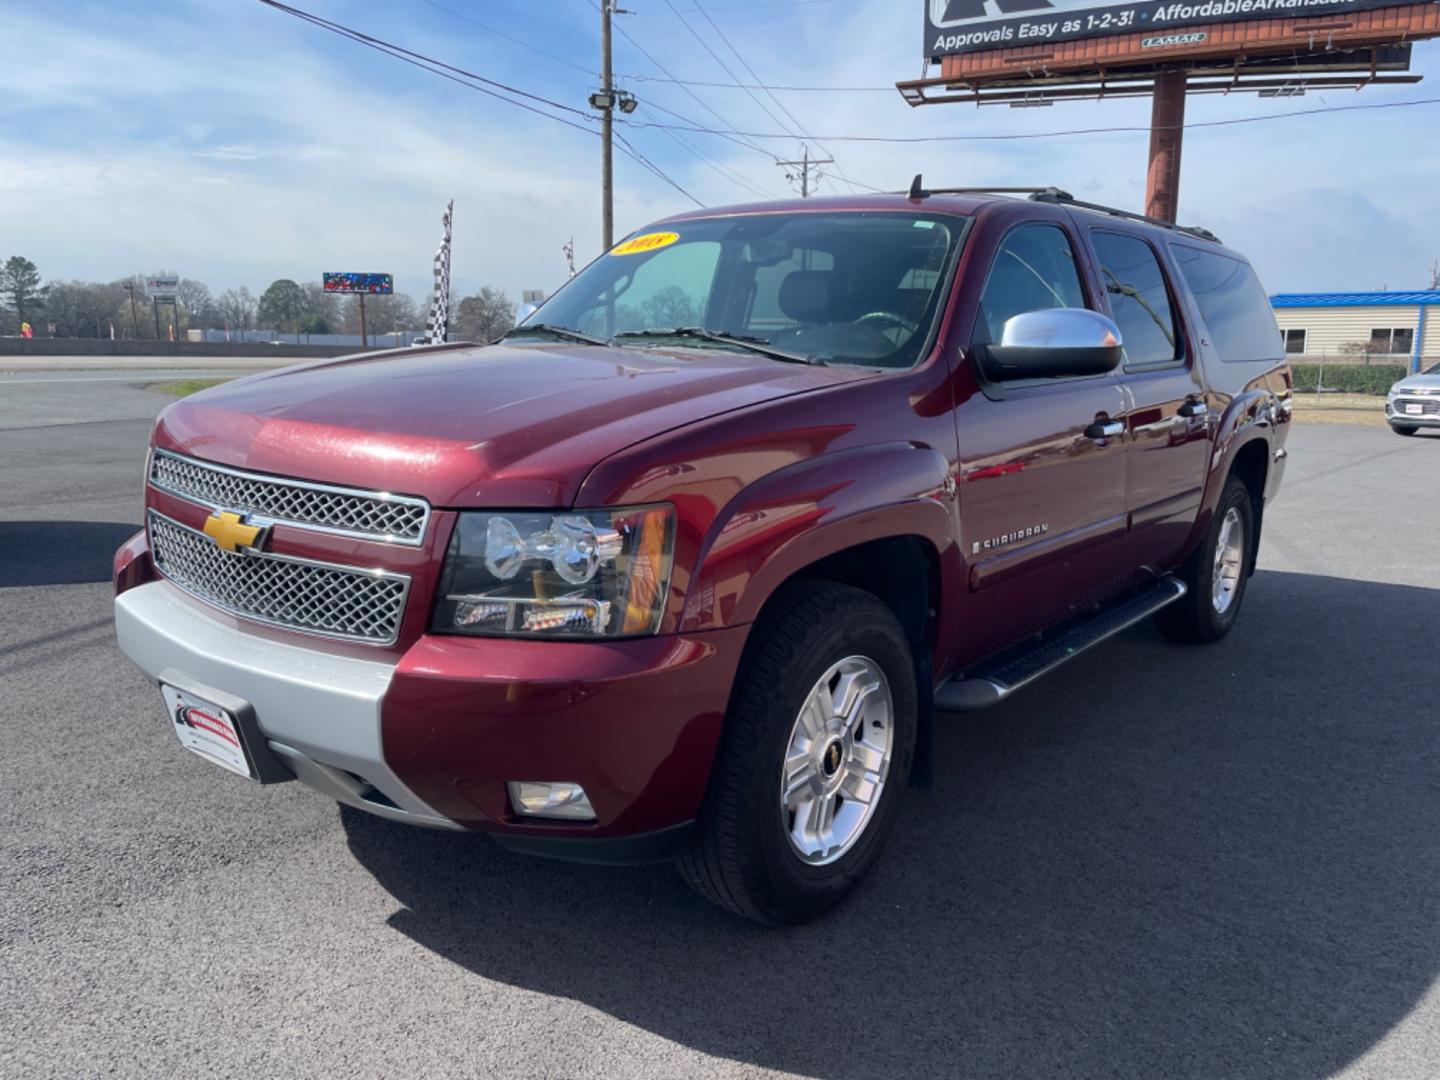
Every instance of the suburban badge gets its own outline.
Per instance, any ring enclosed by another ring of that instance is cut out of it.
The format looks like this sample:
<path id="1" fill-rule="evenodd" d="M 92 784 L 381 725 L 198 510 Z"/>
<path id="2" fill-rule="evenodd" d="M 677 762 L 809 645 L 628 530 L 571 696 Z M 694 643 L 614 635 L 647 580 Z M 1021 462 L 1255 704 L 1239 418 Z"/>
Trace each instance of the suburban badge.
<path id="1" fill-rule="evenodd" d="M 1021 540 L 1041 536 L 1048 533 L 1049 528 L 1048 523 L 1039 523 L 1028 527 L 981 541 L 974 541 L 972 545 L 972 554 L 976 554 L 984 550 L 993 550 Z"/>

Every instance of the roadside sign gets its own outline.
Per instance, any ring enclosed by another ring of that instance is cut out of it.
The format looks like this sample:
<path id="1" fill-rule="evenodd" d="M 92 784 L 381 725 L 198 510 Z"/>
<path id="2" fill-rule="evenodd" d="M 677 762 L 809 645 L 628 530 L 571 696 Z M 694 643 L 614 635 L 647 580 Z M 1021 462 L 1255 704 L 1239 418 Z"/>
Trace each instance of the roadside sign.
<path id="1" fill-rule="evenodd" d="M 372 295 L 393 295 L 393 275 L 388 273 L 342 272 L 324 272 L 322 276 L 323 289 L 326 293 Z"/>
<path id="2" fill-rule="evenodd" d="M 147 296 L 154 301 L 162 303 L 174 303 L 178 291 L 179 277 L 160 277 L 145 278 L 145 288 Z"/>
<path id="3" fill-rule="evenodd" d="M 1137 0 L 1000 0 L 994 5 L 981 0 L 926 0 L 924 55 L 932 59 L 965 53 L 1145 32 L 1140 48 L 1154 48 L 1186 27 L 1262 19 L 1271 20 L 1320 15 L 1345 16 L 1363 10 L 1412 5 L 1414 0 Z M 1105 56 L 1114 68 L 1134 47 L 1127 45 Z M 1196 44 L 1191 39 L 1176 44 Z"/>

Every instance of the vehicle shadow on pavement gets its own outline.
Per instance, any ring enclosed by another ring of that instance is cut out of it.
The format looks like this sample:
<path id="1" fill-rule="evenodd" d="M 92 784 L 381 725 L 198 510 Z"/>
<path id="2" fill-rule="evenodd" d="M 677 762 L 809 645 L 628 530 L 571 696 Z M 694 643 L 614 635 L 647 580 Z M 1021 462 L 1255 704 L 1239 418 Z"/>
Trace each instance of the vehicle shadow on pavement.
<path id="1" fill-rule="evenodd" d="M 935 788 L 911 792 L 891 849 L 871 879 L 835 913 L 808 927 L 769 931 L 726 916 L 689 894 L 668 866 L 616 870 L 521 858 L 477 837 L 418 832 L 347 810 L 343 819 L 353 854 L 403 906 L 389 921 L 400 933 L 484 978 L 577 1001 L 672 1041 L 724 1059 L 823 1077 L 952 1076 L 1317 1077 L 1334 1071 L 1370 1048 L 1416 1004 L 1440 969 L 1440 726 L 1434 722 L 1433 669 L 1420 628 L 1440 626 L 1440 591 L 1267 571 L 1254 577 L 1241 623 L 1225 642 L 1206 648 L 1175 646 L 1144 625 L 988 713 L 939 718 Z M 605 1045 L 596 1043 L 595 1071 L 606 1071 Z"/>
<path id="2" fill-rule="evenodd" d="M 134 523 L 51 520 L 47 521 L 0 521 L 0 587 L 65 585 L 108 581 L 111 577 L 112 560 L 116 549 L 138 530 Z"/>

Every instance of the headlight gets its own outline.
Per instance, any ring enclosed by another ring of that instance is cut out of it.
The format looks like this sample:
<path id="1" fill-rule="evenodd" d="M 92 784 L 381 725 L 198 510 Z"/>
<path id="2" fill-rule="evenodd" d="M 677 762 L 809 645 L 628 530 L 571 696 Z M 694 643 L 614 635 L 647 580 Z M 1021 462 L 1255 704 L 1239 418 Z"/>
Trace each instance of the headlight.
<path id="1" fill-rule="evenodd" d="M 449 548 L 433 624 L 435 632 L 477 635 L 598 638 L 655 633 L 663 613 L 673 556 L 673 510 L 666 506 L 598 511 L 489 513 L 469 512 L 460 514 Z"/>

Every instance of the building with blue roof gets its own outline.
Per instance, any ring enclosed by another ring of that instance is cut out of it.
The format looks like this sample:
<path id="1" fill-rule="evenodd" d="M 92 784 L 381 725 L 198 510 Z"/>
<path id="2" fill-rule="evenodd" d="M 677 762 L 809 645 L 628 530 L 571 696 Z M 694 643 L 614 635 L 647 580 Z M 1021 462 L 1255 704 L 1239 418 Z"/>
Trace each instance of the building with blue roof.
<path id="1" fill-rule="evenodd" d="M 1440 289 L 1421 291 L 1391 291 L 1275 294 L 1270 298 L 1288 355 L 1294 361 L 1363 361 L 1368 359 L 1407 364 L 1415 371 L 1440 361 L 1440 310 Z"/>

